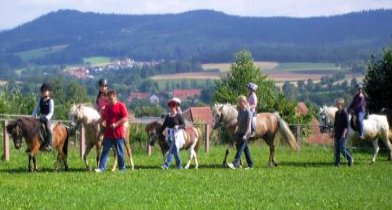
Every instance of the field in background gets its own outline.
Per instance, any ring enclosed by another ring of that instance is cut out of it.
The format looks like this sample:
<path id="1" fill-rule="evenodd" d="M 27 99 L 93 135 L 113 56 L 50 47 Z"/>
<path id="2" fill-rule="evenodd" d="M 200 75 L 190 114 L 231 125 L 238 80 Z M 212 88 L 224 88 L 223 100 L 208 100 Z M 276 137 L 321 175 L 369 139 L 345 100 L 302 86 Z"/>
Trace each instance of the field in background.
<path id="1" fill-rule="evenodd" d="M 371 152 L 354 152 L 355 162 L 353 168 L 346 167 L 344 159 L 342 166 L 338 168 L 332 166 L 333 152 L 330 147 L 311 147 L 303 146 L 300 151 L 296 153 L 283 146 L 277 148 L 277 159 L 279 167 L 270 169 L 265 167 L 268 159 L 268 150 L 265 145 L 254 144 L 250 146 L 256 167 L 252 170 L 239 169 L 235 170 L 220 167 L 226 146 L 213 146 L 207 155 L 202 149 L 199 153 L 200 169 L 179 170 L 175 169 L 164 170 L 160 168 L 162 157 L 156 146 L 152 157 L 147 157 L 144 150 L 138 146 L 134 151 L 134 159 L 137 171 L 131 171 L 99 174 L 85 171 L 83 164 L 76 147 L 71 147 L 69 158 L 70 172 L 56 172 L 52 171 L 55 158 L 55 153 L 39 154 L 37 158 L 38 164 L 41 170 L 34 174 L 26 173 L 27 157 L 23 148 L 19 151 L 11 150 L 11 162 L 0 161 L 0 209 L 90 209 L 99 207 L 104 209 L 262 209 L 387 209 L 391 208 L 390 190 L 392 186 L 390 179 L 391 163 L 386 161 L 386 154 L 382 152 L 375 164 L 369 164 Z M 94 151 L 89 156 L 90 163 L 94 164 Z M 188 157 L 187 153 L 181 152 L 183 162 Z M 229 160 L 233 160 L 234 152 L 231 152 Z M 112 165 L 112 155 L 108 162 Z"/>
<path id="2" fill-rule="evenodd" d="M 111 59 L 110 57 L 98 56 L 96 57 L 92 57 L 84 58 L 83 61 L 84 63 L 88 63 L 94 66 L 104 66 L 111 63 Z"/>
<path id="3" fill-rule="evenodd" d="M 60 51 L 66 48 L 69 45 L 59 45 L 55 46 L 42 48 L 16 53 L 23 61 L 28 61 L 34 59 L 41 58 L 48 54 L 55 53 Z"/>
<path id="4" fill-rule="evenodd" d="M 279 85 L 286 81 L 296 82 L 296 81 L 312 79 L 314 82 L 318 82 L 322 76 L 329 75 L 339 72 L 344 70 L 340 66 L 336 66 L 336 64 L 330 63 L 288 63 L 266 62 L 254 62 L 259 68 L 260 66 L 261 71 L 265 74 L 271 79 L 275 81 Z M 206 79 L 215 80 L 220 79 L 220 77 L 225 75 L 230 69 L 231 65 L 230 63 L 220 63 L 216 64 L 203 64 L 203 68 L 207 71 L 190 73 L 171 74 L 157 75 L 150 78 L 157 81 L 168 81 L 185 79 L 200 80 L 208 80 Z M 361 76 L 350 74 L 346 74 L 346 79 L 350 81 L 354 77 L 361 80 Z M 210 71 L 212 70 L 219 70 L 217 71 Z"/>

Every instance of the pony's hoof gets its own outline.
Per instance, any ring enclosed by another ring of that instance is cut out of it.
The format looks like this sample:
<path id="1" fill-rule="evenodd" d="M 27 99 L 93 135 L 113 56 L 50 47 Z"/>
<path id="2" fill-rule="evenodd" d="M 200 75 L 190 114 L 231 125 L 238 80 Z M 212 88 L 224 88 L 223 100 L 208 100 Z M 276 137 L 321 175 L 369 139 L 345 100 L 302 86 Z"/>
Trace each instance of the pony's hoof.
<path id="1" fill-rule="evenodd" d="M 196 171 L 198 168 L 198 166 L 195 166 Z"/>
<path id="2" fill-rule="evenodd" d="M 85 169 L 90 172 L 93 171 L 92 167 L 88 167 L 88 168 Z"/>
<path id="3" fill-rule="evenodd" d="M 189 166 L 185 166 L 184 169 L 189 169 Z"/>

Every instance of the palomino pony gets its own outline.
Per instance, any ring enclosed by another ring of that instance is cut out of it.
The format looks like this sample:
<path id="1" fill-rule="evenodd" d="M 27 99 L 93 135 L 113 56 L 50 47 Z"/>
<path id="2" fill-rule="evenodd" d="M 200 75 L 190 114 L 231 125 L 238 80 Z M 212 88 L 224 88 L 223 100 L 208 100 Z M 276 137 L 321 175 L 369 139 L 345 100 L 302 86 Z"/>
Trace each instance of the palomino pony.
<path id="1" fill-rule="evenodd" d="M 365 140 L 371 140 L 374 148 L 374 154 L 373 152 L 372 162 L 374 163 L 378 154 L 379 150 L 378 139 L 381 139 L 385 144 L 390 152 L 388 159 L 391 160 L 392 156 L 392 146 L 388 139 L 389 133 L 389 125 L 386 116 L 381 115 L 371 114 L 368 118 L 363 120 L 364 128 L 364 136 Z M 319 110 L 320 131 L 324 134 L 327 130 L 321 128 L 329 128 L 333 127 L 333 125 L 335 118 L 335 114 L 338 108 L 334 107 L 329 107 L 325 106 Z M 359 138 L 359 134 L 352 127 L 350 122 L 350 127 L 348 133 L 348 139 L 351 143 L 355 138 Z M 351 114 L 350 119 L 351 121 Z"/>
<path id="2" fill-rule="evenodd" d="M 22 117 L 17 119 L 13 122 L 7 125 L 6 129 L 8 133 L 12 136 L 14 143 L 15 149 L 20 149 L 22 142 L 22 138 L 24 138 L 28 148 L 29 153 L 28 154 L 29 159 L 28 168 L 30 172 L 37 171 L 36 156 L 39 151 L 41 151 L 43 142 L 42 143 L 40 132 L 41 122 L 40 124 L 39 119 L 26 117 Z M 58 154 L 57 159 L 55 165 L 55 170 L 57 171 L 63 163 L 66 171 L 68 170 L 67 156 L 68 150 L 68 133 L 67 129 L 61 124 L 57 123 L 57 124 L 52 125 L 53 133 L 53 147 L 57 150 Z M 31 161 L 33 161 L 33 167 L 31 167 Z"/>
<path id="3" fill-rule="evenodd" d="M 192 160 L 195 159 L 195 167 L 197 170 L 198 166 L 197 153 L 199 146 L 201 142 L 202 135 L 200 129 L 195 127 L 187 127 L 183 132 L 185 142 L 180 149 L 189 149 L 189 158 L 187 163 L 185 169 L 189 168 Z M 163 157 L 163 163 L 165 162 L 169 149 L 169 145 L 165 138 L 165 137 L 162 133 L 158 133 L 162 125 L 159 121 L 155 121 L 146 125 L 145 130 L 149 137 L 149 145 L 153 146 L 157 140 L 160 145 Z"/>
<path id="4" fill-rule="evenodd" d="M 90 106 L 82 104 L 76 105 L 74 104 L 71 108 L 69 113 L 69 117 L 72 126 L 78 126 L 83 125 L 85 129 L 85 133 L 87 142 L 86 150 L 84 154 L 83 159 L 85 163 L 86 169 L 91 170 L 88 163 L 88 155 L 91 150 L 95 145 L 96 149 L 96 160 L 97 168 L 99 165 L 100 157 L 103 138 L 103 132 L 101 132 L 101 126 L 94 123 L 101 117 L 97 110 Z M 125 123 L 125 148 L 129 159 L 131 164 L 132 170 L 134 170 L 134 165 L 132 157 L 132 152 L 130 147 L 129 136 L 129 123 Z M 116 170 L 117 166 L 117 156 L 115 150 L 113 150 L 115 155 L 114 162 L 112 169 L 112 171 Z"/>
<path id="5" fill-rule="evenodd" d="M 268 167 L 277 166 L 275 159 L 276 140 L 275 139 L 277 133 L 280 132 L 285 140 L 288 142 L 292 149 L 297 150 L 298 146 L 295 138 L 287 124 L 277 113 L 258 113 L 256 121 L 256 135 L 253 139 L 257 139 L 261 138 L 264 139 L 270 148 L 270 152 L 268 164 Z M 236 107 L 230 104 L 215 104 L 213 108 L 213 113 L 214 129 L 218 128 L 222 122 L 228 131 L 231 142 L 230 146 L 227 148 L 223 163 L 225 166 L 227 163 L 227 157 L 231 148 L 233 148 L 237 140 L 233 138 L 237 128 L 237 121 L 238 111 Z"/>

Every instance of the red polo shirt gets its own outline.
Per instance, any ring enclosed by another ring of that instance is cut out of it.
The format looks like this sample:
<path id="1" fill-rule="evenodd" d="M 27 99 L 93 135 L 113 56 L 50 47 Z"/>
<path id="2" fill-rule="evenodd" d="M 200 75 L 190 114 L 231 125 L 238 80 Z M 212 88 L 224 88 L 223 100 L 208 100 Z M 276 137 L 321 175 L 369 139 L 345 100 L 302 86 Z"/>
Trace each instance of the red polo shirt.
<path id="1" fill-rule="evenodd" d="M 110 104 L 107 105 L 103 113 L 102 118 L 105 119 L 106 123 L 106 127 L 104 135 L 105 138 L 112 138 L 117 139 L 124 138 L 124 124 L 122 124 L 117 127 L 113 129 L 109 126 L 114 123 L 115 123 L 120 120 L 128 117 L 128 112 L 126 107 L 123 103 L 118 101 L 117 103 L 112 105 Z"/>

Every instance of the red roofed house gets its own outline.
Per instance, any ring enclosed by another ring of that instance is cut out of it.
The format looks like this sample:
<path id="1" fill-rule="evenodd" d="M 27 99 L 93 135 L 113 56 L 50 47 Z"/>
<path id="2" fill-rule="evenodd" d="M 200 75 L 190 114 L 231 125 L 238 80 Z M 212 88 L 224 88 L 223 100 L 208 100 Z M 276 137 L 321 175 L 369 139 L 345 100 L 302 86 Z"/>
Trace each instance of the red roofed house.
<path id="1" fill-rule="evenodd" d="M 201 93 L 201 89 L 176 89 L 174 90 L 173 91 L 173 97 L 175 97 L 179 98 L 183 100 L 191 97 L 195 97 L 200 95 Z"/>
<path id="2" fill-rule="evenodd" d="M 136 99 L 142 100 L 146 100 L 149 99 L 150 95 L 149 93 L 139 92 L 132 92 L 128 97 L 127 101 L 130 102 L 131 102 Z"/>
<path id="3" fill-rule="evenodd" d="M 210 107 L 191 107 L 189 108 L 183 112 L 183 117 L 187 120 L 191 122 L 200 122 L 208 124 L 208 125 L 212 125 L 213 122 L 212 111 Z"/>

